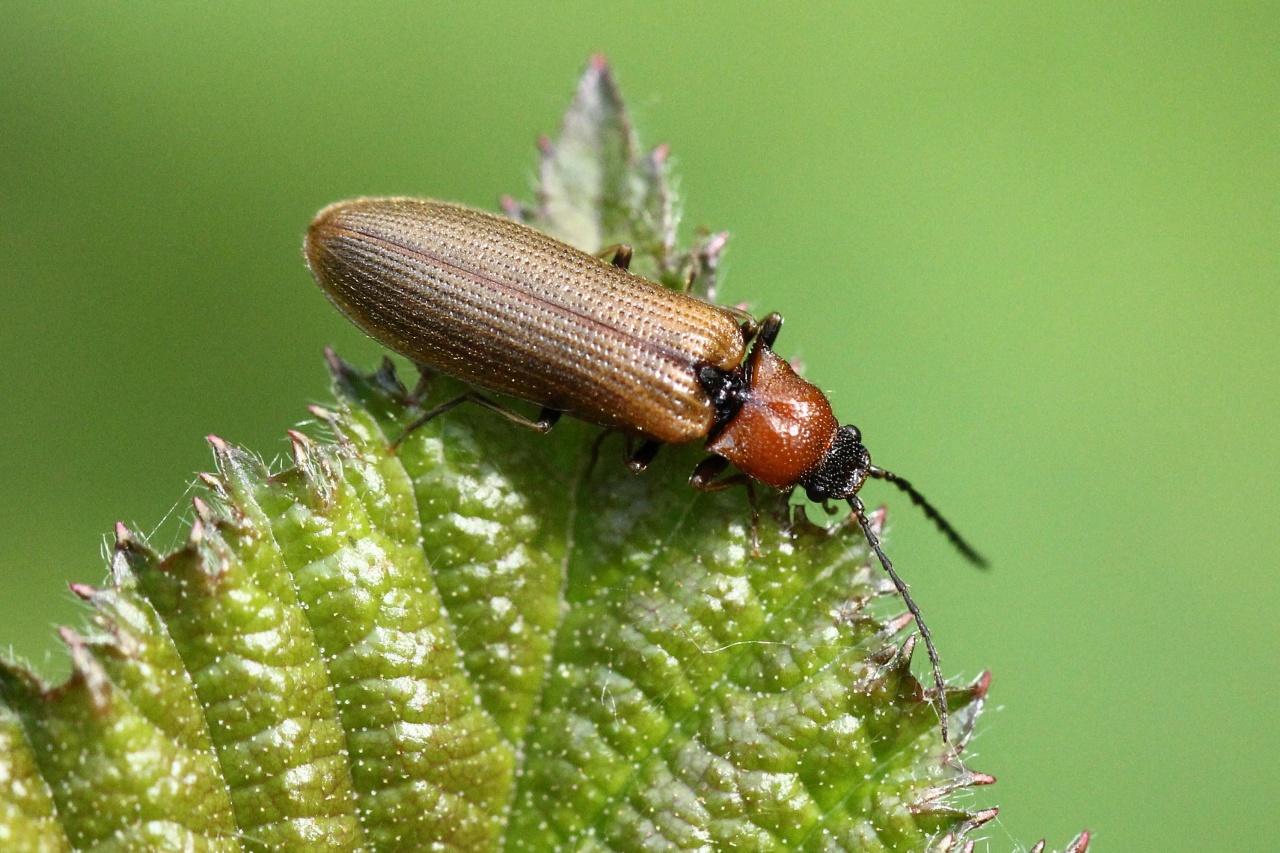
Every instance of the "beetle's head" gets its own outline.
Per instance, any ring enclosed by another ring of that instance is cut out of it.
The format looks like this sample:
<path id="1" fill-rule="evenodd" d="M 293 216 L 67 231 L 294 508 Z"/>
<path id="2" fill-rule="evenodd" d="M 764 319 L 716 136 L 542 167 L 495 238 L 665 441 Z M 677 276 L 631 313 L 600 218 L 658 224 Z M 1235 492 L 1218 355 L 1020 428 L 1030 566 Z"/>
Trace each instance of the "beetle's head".
<path id="1" fill-rule="evenodd" d="M 812 501 L 821 502 L 831 499 L 838 500 L 847 500 L 856 494 L 870 473 L 871 465 L 870 454 L 861 442 L 861 434 L 857 426 L 847 425 L 839 428 L 831 445 L 817 465 L 805 474 L 800 483 L 805 489 L 807 497 Z"/>

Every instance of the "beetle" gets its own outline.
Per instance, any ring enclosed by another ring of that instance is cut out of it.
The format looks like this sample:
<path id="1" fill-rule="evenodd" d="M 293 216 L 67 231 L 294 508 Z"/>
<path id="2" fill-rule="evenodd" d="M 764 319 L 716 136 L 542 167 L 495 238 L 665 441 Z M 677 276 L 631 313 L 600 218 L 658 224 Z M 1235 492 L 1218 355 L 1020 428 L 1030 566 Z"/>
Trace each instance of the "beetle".
<path id="1" fill-rule="evenodd" d="M 882 547 L 857 493 L 868 478 L 884 480 L 904 490 L 967 559 L 982 566 L 983 559 L 909 481 L 873 464 L 857 426 L 839 424 L 823 391 L 801 377 L 772 349 L 783 320 L 776 312 L 758 322 L 747 313 L 709 303 L 629 273 L 630 248 L 615 247 L 612 262 L 579 250 L 507 218 L 455 204 L 413 198 L 372 198 L 338 202 L 319 211 L 307 233 L 303 252 L 313 276 L 332 303 L 367 334 L 428 372 L 440 371 L 473 386 L 537 404 L 542 410 L 534 421 L 474 390 L 425 411 L 405 433 L 465 402 L 479 404 L 534 430 L 548 432 L 563 413 L 641 439 L 629 462 L 636 471 L 645 468 L 663 445 L 705 440 L 709 455 L 689 478 L 692 486 L 705 492 L 757 481 L 786 492 L 801 487 L 814 502 L 847 501 L 876 557 L 905 602 L 924 639 L 932 666 L 943 739 L 948 740 L 946 696 L 938 654 L 921 612 Z M 719 477 L 732 463 L 740 473 Z"/>

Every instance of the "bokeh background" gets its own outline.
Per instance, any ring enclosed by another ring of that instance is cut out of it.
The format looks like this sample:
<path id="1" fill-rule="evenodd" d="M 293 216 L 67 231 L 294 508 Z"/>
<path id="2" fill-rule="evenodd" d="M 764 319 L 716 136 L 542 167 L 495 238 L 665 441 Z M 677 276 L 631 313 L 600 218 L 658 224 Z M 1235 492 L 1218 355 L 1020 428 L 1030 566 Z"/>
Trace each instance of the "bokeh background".
<path id="1" fill-rule="evenodd" d="M 170 543 L 190 507 L 184 491 L 211 460 L 201 436 L 212 432 L 272 457 L 285 453 L 284 431 L 327 395 L 324 344 L 370 366 L 381 354 L 330 308 L 305 273 L 299 242 L 312 213 L 327 202 L 361 194 L 421 194 L 491 207 L 502 192 L 529 197 L 536 133 L 553 131 L 590 53 L 608 55 L 647 143 L 671 142 L 685 200 L 685 222 L 732 230 L 723 296 L 787 314 L 780 350 L 802 357 L 843 418 L 861 426 L 877 461 L 915 480 L 995 562 L 985 574 L 966 567 L 898 494 L 869 486 L 869 500 L 892 505 L 891 553 L 915 588 L 954 676 L 994 670 L 993 698 L 970 763 L 1001 780 L 979 796 L 1003 810 L 987 833 L 994 851 L 1092 828 L 1100 851 L 1264 849 L 1271 842 L 1280 774 L 1277 535 L 1280 513 L 1280 12 L 1274 4 L 949 3 L 945 4 L 295 4 L 7 4 L 0 29 L 0 643 L 53 675 L 65 669 L 51 626 L 80 620 L 65 583 L 102 580 L 104 534 L 121 519 Z"/>

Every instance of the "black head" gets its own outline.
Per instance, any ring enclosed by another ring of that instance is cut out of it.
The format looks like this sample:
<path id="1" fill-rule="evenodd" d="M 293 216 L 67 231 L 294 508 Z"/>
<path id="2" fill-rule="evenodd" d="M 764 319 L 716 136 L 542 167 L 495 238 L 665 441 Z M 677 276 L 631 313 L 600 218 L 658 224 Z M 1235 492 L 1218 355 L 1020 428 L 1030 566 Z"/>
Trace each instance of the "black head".
<path id="1" fill-rule="evenodd" d="M 845 425 L 838 430 L 830 448 L 817 466 L 805 475 L 800 484 L 804 487 L 807 497 L 813 502 L 822 502 L 830 499 L 847 500 L 856 494 L 871 472 L 871 462 L 869 453 L 861 442 L 861 433 L 855 425 Z"/>

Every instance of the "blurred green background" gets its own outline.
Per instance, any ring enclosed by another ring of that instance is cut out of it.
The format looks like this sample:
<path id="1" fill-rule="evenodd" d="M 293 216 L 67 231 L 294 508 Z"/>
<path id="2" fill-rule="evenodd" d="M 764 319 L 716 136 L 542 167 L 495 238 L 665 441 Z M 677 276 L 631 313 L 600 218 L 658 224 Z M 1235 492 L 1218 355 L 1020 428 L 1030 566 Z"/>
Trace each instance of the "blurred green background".
<path id="1" fill-rule="evenodd" d="M 381 354 L 331 309 L 310 281 L 299 254 L 303 228 L 325 202 L 362 194 L 413 193 L 492 207 L 501 192 L 529 198 L 535 133 L 554 131 L 590 52 L 608 55 L 646 142 L 673 144 L 687 222 L 732 230 L 723 296 L 787 314 L 780 351 L 802 357 L 843 418 L 860 425 L 877 461 L 915 480 L 995 562 L 987 574 L 969 569 L 899 495 L 872 485 L 866 497 L 892 505 L 891 552 L 919 596 L 952 675 L 994 670 L 993 696 L 970 764 L 1000 778 L 979 800 L 1003 809 L 987 830 L 993 851 L 1093 828 L 1099 851 L 1264 849 L 1273 832 L 1278 773 L 1277 527 L 1280 522 L 1280 8 L 1262 4 L 647 4 L 215 5 L 205 7 L 4 3 L 0 32 L 0 641 L 52 674 L 63 669 L 51 626 L 81 619 L 65 583 L 102 580 L 104 533 L 119 519 L 170 543 L 190 507 L 184 490 L 211 461 L 201 436 L 212 432 L 272 457 L 285 453 L 284 431 L 327 395 L 324 344 L 368 366 Z"/>

